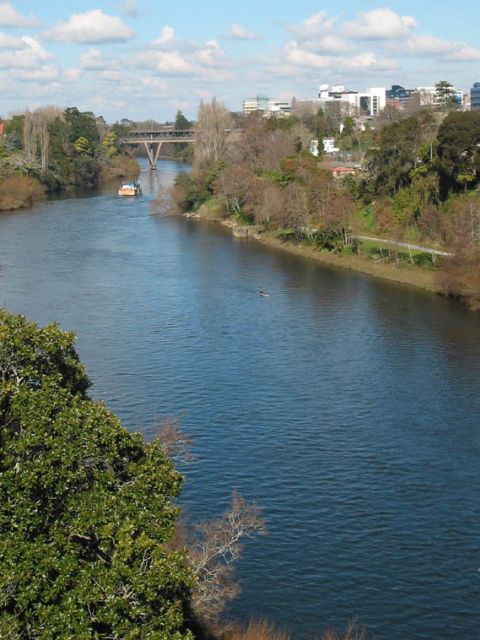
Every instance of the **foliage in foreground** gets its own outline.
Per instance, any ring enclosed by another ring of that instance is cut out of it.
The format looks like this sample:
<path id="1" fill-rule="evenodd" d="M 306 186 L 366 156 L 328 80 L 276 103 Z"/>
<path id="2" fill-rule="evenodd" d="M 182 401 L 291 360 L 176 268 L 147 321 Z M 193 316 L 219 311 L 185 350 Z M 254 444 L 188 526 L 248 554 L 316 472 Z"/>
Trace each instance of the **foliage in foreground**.
<path id="1" fill-rule="evenodd" d="M 75 351 L 73 334 L 61 332 L 55 324 L 42 329 L 22 318 L 0 311 L 0 637 L 11 639 L 61 639 L 114 638 L 185 639 L 193 637 L 185 622 L 193 578 L 182 550 L 174 550 L 169 547 L 177 511 L 173 501 L 180 491 L 181 478 L 165 455 L 158 438 L 146 445 L 138 434 L 128 433 L 116 418 L 100 403 L 94 403 L 87 397 L 88 379 Z"/>

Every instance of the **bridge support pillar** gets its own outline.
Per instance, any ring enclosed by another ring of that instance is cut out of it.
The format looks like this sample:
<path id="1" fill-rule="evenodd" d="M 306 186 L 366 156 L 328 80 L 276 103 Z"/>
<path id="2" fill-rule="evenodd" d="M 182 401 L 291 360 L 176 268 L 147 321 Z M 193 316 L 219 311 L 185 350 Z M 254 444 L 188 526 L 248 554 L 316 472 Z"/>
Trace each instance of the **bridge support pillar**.
<path id="1" fill-rule="evenodd" d="M 160 153 L 161 148 L 163 143 L 162 141 L 158 142 L 148 142 L 144 141 L 144 145 L 149 159 L 150 166 L 150 170 L 154 171 L 157 170 L 157 163 Z"/>

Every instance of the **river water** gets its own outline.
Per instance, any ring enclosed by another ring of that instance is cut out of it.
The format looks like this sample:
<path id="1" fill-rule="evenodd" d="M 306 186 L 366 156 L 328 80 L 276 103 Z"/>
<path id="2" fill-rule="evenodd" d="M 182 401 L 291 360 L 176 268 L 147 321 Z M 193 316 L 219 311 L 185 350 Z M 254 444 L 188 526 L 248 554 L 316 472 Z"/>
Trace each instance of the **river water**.
<path id="1" fill-rule="evenodd" d="M 223 229 L 207 223 L 154 214 L 153 201 L 185 166 L 163 161 L 155 177 L 143 172 L 144 197 L 121 200 L 109 191 L 52 200 L 31 211 L 0 215 L 0 304 L 44 324 L 55 320 L 78 334 L 78 349 L 93 382 L 93 396 L 104 399 L 129 428 L 148 430 L 154 419 L 166 415 L 181 416 L 182 426 L 192 436 L 195 460 L 188 465 L 182 501 L 193 518 L 212 517 L 227 508 L 232 487 L 262 506 L 270 534 L 249 544 L 237 571 L 244 589 L 229 610 L 234 617 L 265 616 L 293 631 L 294 638 L 310 638 L 327 626 L 339 627 L 354 617 L 381 639 L 468 639 L 479 638 L 480 568 L 480 317 L 449 301 L 419 291 L 319 265 L 281 251 L 234 239 Z"/>

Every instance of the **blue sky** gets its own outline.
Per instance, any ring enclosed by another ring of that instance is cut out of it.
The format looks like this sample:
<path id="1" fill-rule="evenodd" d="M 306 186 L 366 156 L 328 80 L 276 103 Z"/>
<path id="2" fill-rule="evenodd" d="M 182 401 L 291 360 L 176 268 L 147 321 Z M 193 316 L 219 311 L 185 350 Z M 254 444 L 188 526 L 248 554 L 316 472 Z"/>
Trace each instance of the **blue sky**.
<path id="1" fill-rule="evenodd" d="M 478 34 L 480 3 L 464 0 L 448 3 L 437 0 L 376 2 L 295 0 L 287 3 L 270 0 L 244 0 L 239 4 L 216 0 L 208 2 L 149 0 L 34 0 L 0 0 L 0 116 L 49 104 L 92 110 L 112 121 L 125 117 L 136 119 L 172 119 L 178 107 L 194 118 L 199 102 L 215 96 L 233 110 L 240 110 L 243 98 L 262 93 L 282 99 L 315 97 L 321 83 L 340 84 L 359 90 L 399 83 L 409 87 L 430 86 L 440 79 L 447 79 L 461 89 L 468 89 L 474 81 L 480 81 L 480 41 Z"/>

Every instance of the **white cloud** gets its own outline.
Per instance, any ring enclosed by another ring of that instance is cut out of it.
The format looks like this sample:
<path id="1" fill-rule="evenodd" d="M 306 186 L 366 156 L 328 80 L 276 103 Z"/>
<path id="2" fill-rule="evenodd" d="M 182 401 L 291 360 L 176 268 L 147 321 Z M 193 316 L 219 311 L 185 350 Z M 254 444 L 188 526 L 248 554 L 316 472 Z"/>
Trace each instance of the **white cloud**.
<path id="1" fill-rule="evenodd" d="M 446 56 L 446 59 L 451 61 L 468 62 L 476 61 L 480 60 L 480 49 L 464 44 L 460 43 L 454 50 Z"/>
<path id="2" fill-rule="evenodd" d="M 299 25 L 289 25 L 288 28 L 289 32 L 293 34 L 297 40 L 307 40 L 318 37 L 319 35 L 327 33 L 332 30 L 337 19 L 336 17 L 328 18 L 328 14 L 326 10 L 322 10 L 306 19 Z"/>
<path id="3" fill-rule="evenodd" d="M 160 37 L 152 42 L 152 46 L 157 47 L 161 47 L 173 41 L 175 37 L 175 32 L 173 28 L 169 25 L 165 25 L 162 29 Z"/>
<path id="4" fill-rule="evenodd" d="M 104 70 L 115 66 L 115 62 L 111 60 L 106 59 L 101 51 L 94 47 L 92 47 L 88 49 L 88 51 L 83 53 L 80 57 L 80 67 L 85 70 Z"/>
<path id="5" fill-rule="evenodd" d="M 310 51 L 305 50 L 300 48 L 298 43 L 295 41 L 290 41 L 285 47 L 285 53 L 287 61 L 291 64 L 301 67 L 306 67 L 318 69 L 326 69 L 332 65 L 332 58 L 329 56 L 322 56 Z"/>
<path id="6" fill-rule="evenodd" d="M 228 60 L 227 57 L 219 45 L 215 40 L 212 40 L 207 42 L 204 46 L 198 49 L 195 57 L 199 63 L 209 66 L 217 66 L 225 64 Z"/>
<path id="7" fill-rule="evenodd" d="M 420 35 L 415 34 L 406 39 L 403 45 L 402 50 L 406 53 L 413 56 L 438 56 L 446 60 L 464 62 L 468 62 L 480 60 L 480 49 L 474 47 L 461 42 L 448 41 L 428 34 Z"/>
<path id="8" fill-rule="evenodd" d="M 28 36 L 24 36 L 18 40 L 23 44 L 13 51 L 0 51 L 0 68 L 25 69 L 33 69 L 50 60 L 53 56 L 44 49 L 36 39 Z"/>
<path id="9" fill-rule="evenodd" d="M 454 43 L 446 41 L 431 35 L 426 34 L 424 35 L 413 35 L 406 39 L 402 45 L 403 52 L 412 55 L 432 55 L 450 53 L 456 46 Z"/>
<path id="10" fill-rule="evenodd" d="M 16 27 L 31 28 L 40 26 L 39 20 L 33 16 L 25 16 L 19 13 L 10 2 L 0 2 L 0 27 Z"/>
<path id="11" fill-rule="evenodd" d="M 307 41 L 302 44 L 306 48 L 313 49 L 317 51 L 321 51 L 333 53 L 343 53 L 348 51 L 351 49 L 351 45 L 346 40 L 335 34 L 327 34 L 314 41 Z"/>
<path id="12" fill-rule="evenodd" d="M 392 71 L 398 68 L 397 62 L 388 58 L 378 58 L 373 52 L 365 52 L 349 57 L 343 56 L 338 59 L 339 67 L 344 70 L 354 70 L 377 71 Z"/>
<path id="13" fill-rule="evenodd" d="M 408 35 L 417 24 L 416 18 L 409 16 L 402 16 L 388 8 L 380 8 L 367 12 L 359 13 L 355 20 L 349 22 L 344 25 L 342 31 L 345 36 L 356 39 L 379 39 L 377 40 L 400 38 Z"/>
<path id="14" fill-rule="evenodd" d="M 228 37 L 235 40 L 244 40 L 248 41 L 260 39 L 260 36 L 254 32 L 249 30 L 243 26 L 237 23 L 231 25 Z"/>
<path id="15" fill-rule="evenodd" d="M 59 69 L 55 66 L 43 66 L 39 68 L 32 70 L 17 70 L 15 73 L 15 77 L 23 81 L 36 82 L 36 81 L 41 82 L 57 80 L 59 76 Z"/>
<path id="16" fill-rule="evenodd" d="M 0 33 L 0 49 L 20 49 L 25 47 L 25 43 L 21 38 L 10 36 L 4 33 Z"/>
<path id="17" fill-rule="evenodd" d="M 67 82 L 76 82 L 81 79 L 82 74 L 82 70 L 78 68 L 68 68 L 63 71 L 63 73 L 64 77 Z"/>
<path id="18" fill-rule="evenodd" d="M 166 82 L 161 79 L 149 76 L 140 77 L 140 82 L 142 86 L 146 88 L 155 90 L 156 93 L 160 93 L 164 94 L 164 95 L 168 93 L 168 86 Z"/>
<path id="19" fill-rule="evenodd" d="M 138 0 L 126 0 L 118 5 L 119 10 L 125 15 L 132 18 L 137 17 L 140 13 Z"/>
<path id="20" fill-rule="evenodd" d="M 94 9 L 81 14 L 73 14 L 67 22 L 59 23 L 50 30 L 45 33 L 46 37 L 57 42 L 68 42 L 84 44 L 98 44 L 108 42 L 123 42 L 132 38 L 135 35 L 131 28 L 124 24 L 120 18 L 107 15 L 100 9 Z"/>
<path id="21" fill-rule="evenodd" d="M 379 58 L 372 52 L 363 52 L 350 55 L 332 56 L 320 55 L 311 51 L 303 49 L 296 41 L 291 41 L 285 46 L 284 57 L 288 63 L 286 66 L 283 61 L 279 66 L 283 75 L 294 75 L 289 65 L 297 67 L 297 75 L 299 66 L 302 70 L 315 69 L 320 69 L 325 70 L 330 69 L 335 72 L 352 70 L 375 71 L 382 71 L 393 70 L 397 68 L 397 63 L 389 58 Z"/>
<path id="22" fill-rule="evenodd" d="M 159 51 L 157 52 L 148 52 L 140 55 L 140 61 L 142 61 L 153 67 L 157 72 L 174 75 L 180 74 L 181 75 L 191 73 L 193 70 L 192 65 L 177 51 Z"/>

